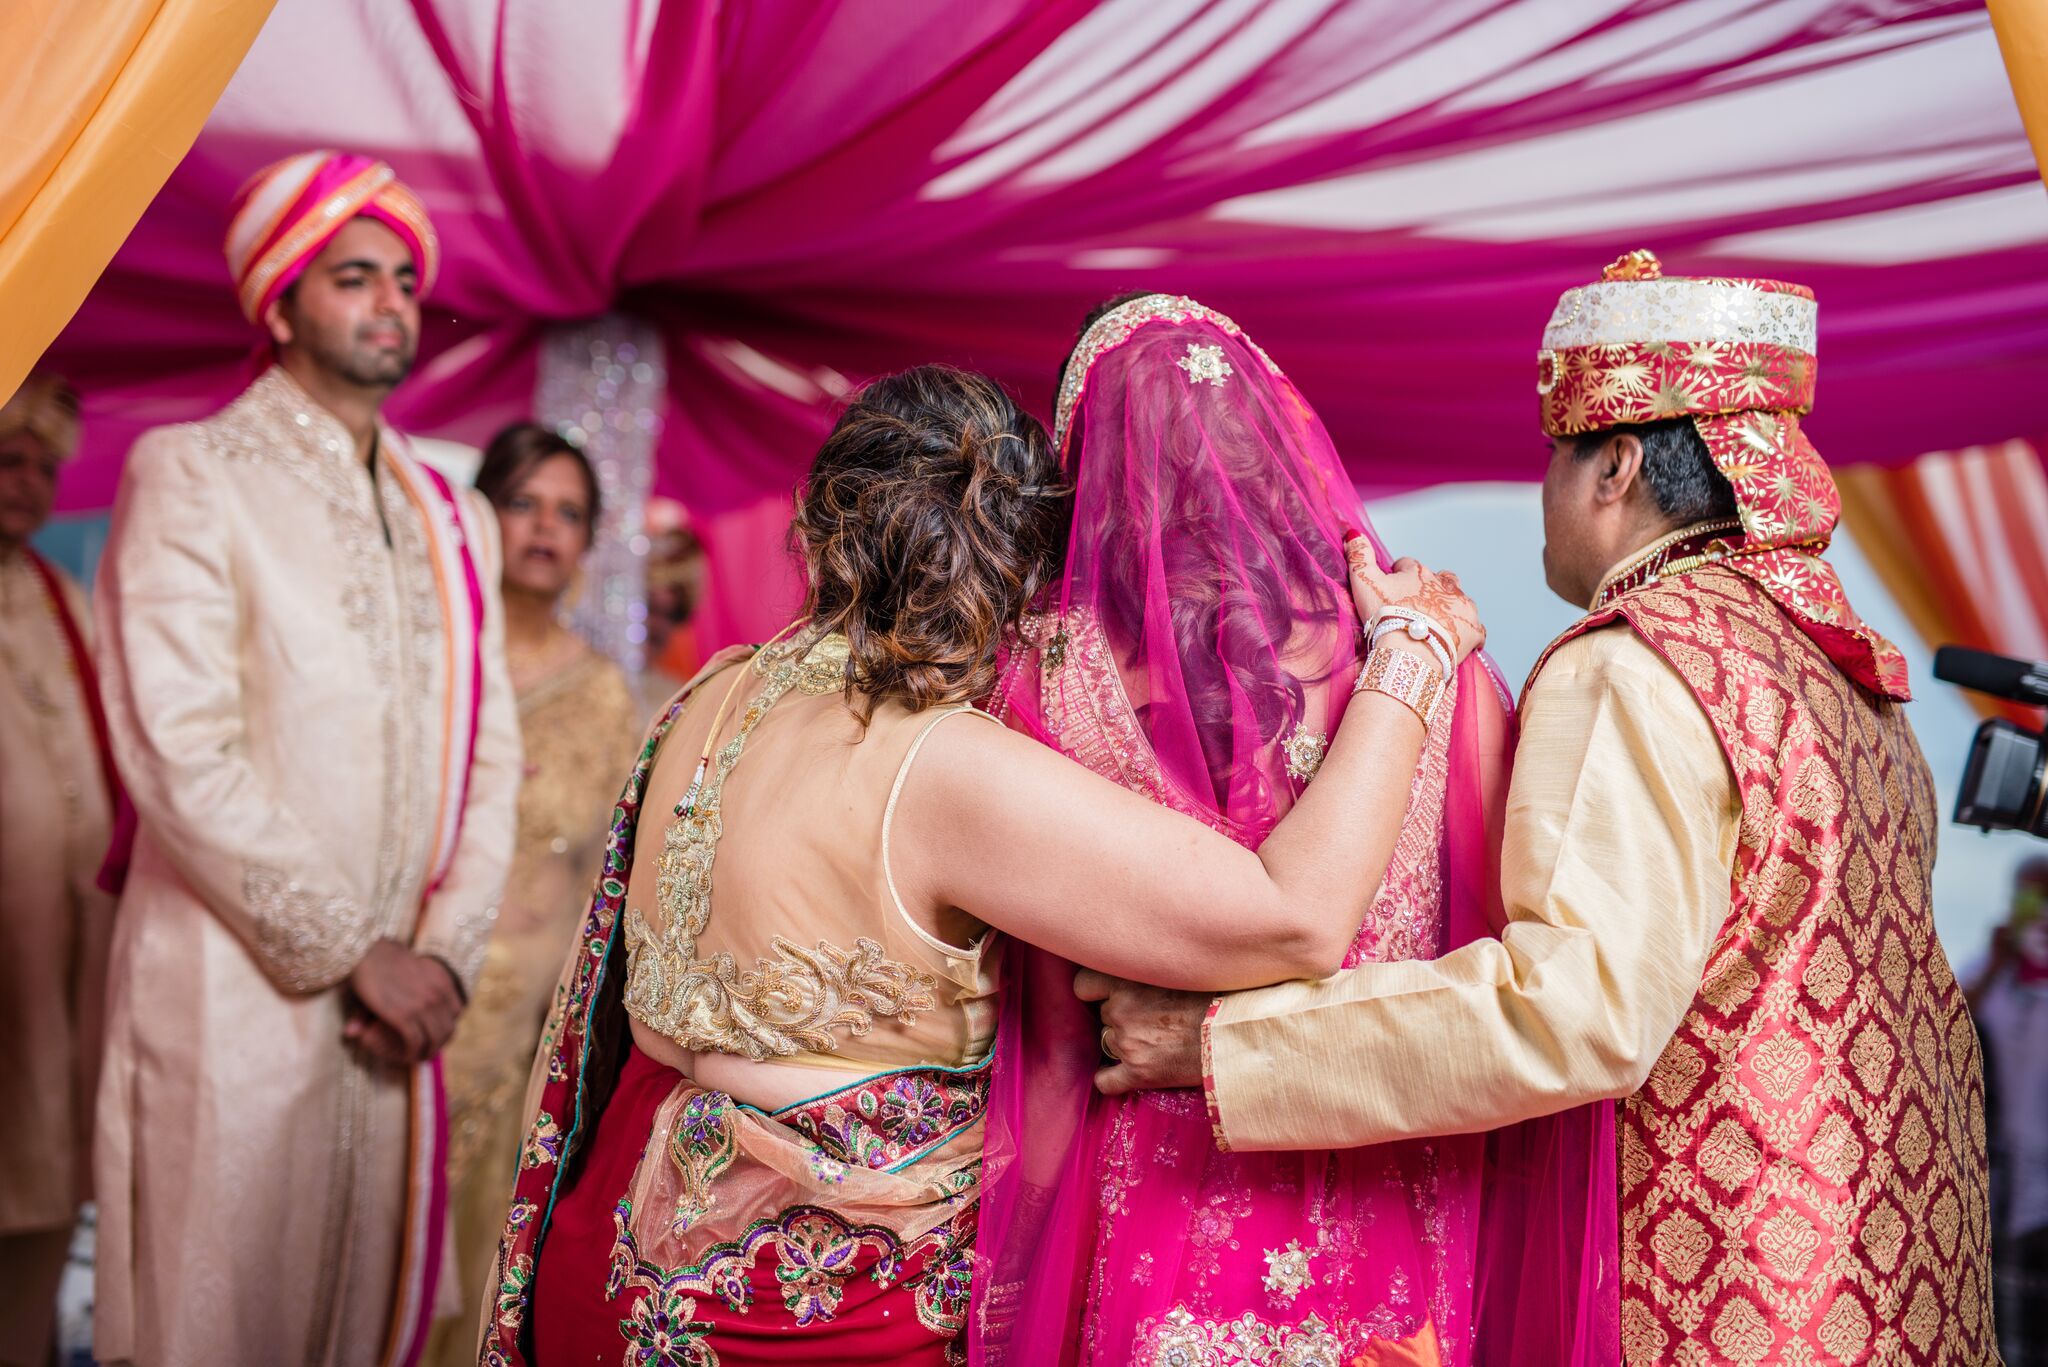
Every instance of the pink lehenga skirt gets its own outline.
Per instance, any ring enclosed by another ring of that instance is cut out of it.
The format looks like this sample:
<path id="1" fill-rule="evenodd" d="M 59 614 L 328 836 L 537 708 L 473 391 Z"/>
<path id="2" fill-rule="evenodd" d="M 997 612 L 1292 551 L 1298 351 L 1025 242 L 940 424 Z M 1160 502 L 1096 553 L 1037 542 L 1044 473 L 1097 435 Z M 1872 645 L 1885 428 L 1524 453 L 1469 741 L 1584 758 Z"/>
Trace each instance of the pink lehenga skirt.
<path id="1" fill-rule="evenodd" d="M 1438 1364 L 1469 1360 L 1483 1138 L 1470 1136 L 1404 1142 L 1354 1150 L 1233 1154 L 1218 1151 L 1201 1093 L 1144 1093 L 1094 1104 L 1087 1148 L 1094 1156 L 1094 1241 L 1077 1361 L 1099 1367 L 1266 1364 Z"/>

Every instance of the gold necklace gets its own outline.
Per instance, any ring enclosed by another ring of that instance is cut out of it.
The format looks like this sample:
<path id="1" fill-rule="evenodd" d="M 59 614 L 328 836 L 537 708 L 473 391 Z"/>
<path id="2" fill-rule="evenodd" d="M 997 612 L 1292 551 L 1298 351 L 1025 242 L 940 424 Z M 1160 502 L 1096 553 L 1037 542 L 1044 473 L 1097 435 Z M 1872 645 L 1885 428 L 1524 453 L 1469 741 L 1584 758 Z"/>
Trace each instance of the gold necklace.
<path id="1" fill-rule="evenodd" d="M 1604 576 L 1596 588 L 1589 610 L 1594 610 L 1621 591 L 1623 586 L 1636 587 L 1630 581 L 1639 577 L 1646 583 L 1683 573 L 1707 563 L 1739 553 L 1741 548 L 1718 543 L 1726 536 L 1743 530 L 1739 518 L 1698 523 L 1678 529 L 1642 548 Z M 1673 552 L 1690 543 L 1697 543 L 1708 539 L 1707 550 L 1673 558 Z"/>

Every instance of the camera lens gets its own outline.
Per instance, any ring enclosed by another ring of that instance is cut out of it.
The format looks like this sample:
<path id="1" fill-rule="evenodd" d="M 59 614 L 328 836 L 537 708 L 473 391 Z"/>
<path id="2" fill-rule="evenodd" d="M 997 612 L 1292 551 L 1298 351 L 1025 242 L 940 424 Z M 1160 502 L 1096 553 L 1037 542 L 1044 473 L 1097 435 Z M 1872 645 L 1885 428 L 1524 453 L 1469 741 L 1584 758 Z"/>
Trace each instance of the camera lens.
<path id="1" fill-rule="evenodd" d="M 2048 806 L 2044 806 L 2044 786 L 2048 786 L 2048 752 L 2044 752 L 2041 735 L 2002 719 L 1984 722 L 1974 737 L 1955 814 L 1956 823 L 1986 829 L 2019 829 L 2038 836 L 2048 836 Z"/>

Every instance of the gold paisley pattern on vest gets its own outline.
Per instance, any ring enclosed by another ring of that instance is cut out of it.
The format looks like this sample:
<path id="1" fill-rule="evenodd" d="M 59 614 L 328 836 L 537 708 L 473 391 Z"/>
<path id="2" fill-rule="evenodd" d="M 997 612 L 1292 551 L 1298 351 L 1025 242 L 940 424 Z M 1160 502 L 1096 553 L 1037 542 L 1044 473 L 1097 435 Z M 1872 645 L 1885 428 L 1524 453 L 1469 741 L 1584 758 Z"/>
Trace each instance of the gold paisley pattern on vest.
<path id="1" fill-rule="evenodd" d="M 799 641 L 762 650 L 750 666 L 767 681 L 745 710 L 735 734 L 718 752 L 710 774 L 669 823 L 657 865 L 656 902 L 663 920 L 658 934 L 638 907 L 627 908 L 624 931 L 630 961 L 623 1003 L 630 1015 L 688 1049 L 740 1055 L 753 1059 L 837 1050 L 839 1034 L 866 1035 L 877 1015 L 909 1020 L 934 1007 L 936 981 L 929 972 L 887 958 L 879 943 L 861 936 L 846 950 L 821 941 L 811 949 L 774 936 L 771 957 L 759 957 L 746 969 L 728 952 L 700 960 L 696 944 L 710 920 L 713 866 L 722 826 L 722 790 L 758 722 L 793 688 L 813 697 L 842 688 L 847 647 L 842 637 L 829 636 L 810 644 Z"/>

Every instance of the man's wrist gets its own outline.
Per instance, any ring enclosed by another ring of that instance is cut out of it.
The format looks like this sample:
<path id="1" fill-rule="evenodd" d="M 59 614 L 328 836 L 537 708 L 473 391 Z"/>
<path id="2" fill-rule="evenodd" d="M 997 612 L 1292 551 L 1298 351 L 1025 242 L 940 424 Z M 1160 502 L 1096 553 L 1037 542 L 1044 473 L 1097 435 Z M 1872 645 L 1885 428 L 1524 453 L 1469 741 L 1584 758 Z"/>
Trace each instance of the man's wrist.
<path id="1" fill-rule="evenodd" d="M 462 976 L 448 958 L 437 952 L 427 952 L 421 956 L 439 965 L 446 971 L 460 1001 L 466 1006 L 468 999 L 468 991 Z"/>
<path id="2" fill-rule="evenodd" d="M 380 957 L 382 951 L 381 947 L 387 945 L 402 945 L 388 937 L 379 936 L 371 939 L 343 979 L 344 982 L 351 981 L 371 963 L 372 959 Z"/>

